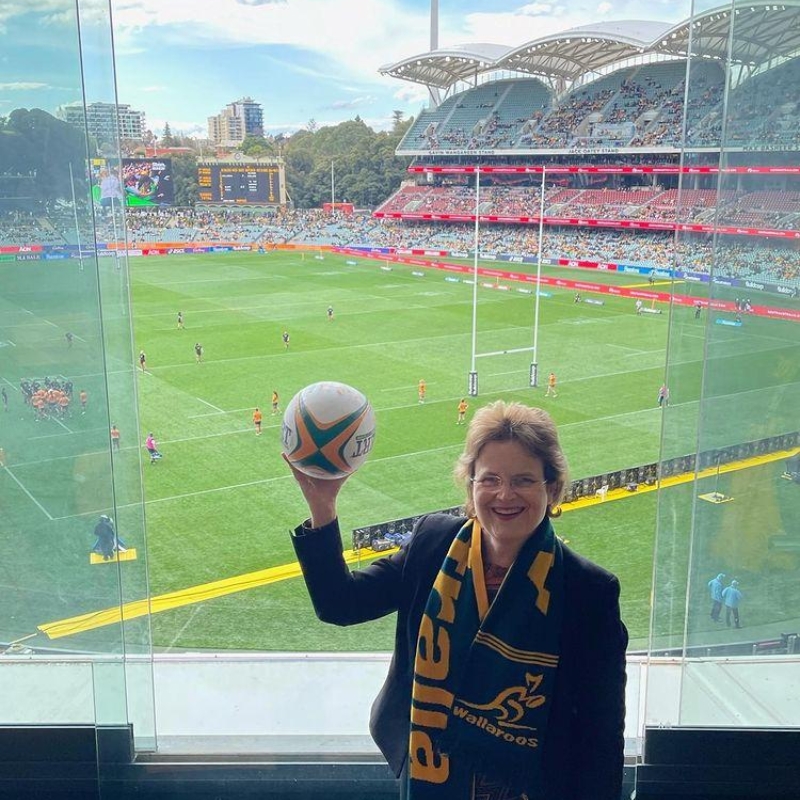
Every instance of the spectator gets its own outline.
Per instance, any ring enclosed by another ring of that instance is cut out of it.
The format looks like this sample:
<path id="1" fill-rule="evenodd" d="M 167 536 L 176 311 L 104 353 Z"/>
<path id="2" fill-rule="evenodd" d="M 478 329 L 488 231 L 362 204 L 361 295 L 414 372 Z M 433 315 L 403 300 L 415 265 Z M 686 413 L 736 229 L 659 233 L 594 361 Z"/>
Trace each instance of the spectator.
<path id="1" fill-rule="evenodd" d="M 727 627 L 731 627 L 731 617 L 733 618 L 734 624 L 737 629 L 741 627 L 740 623 L 739 606 L 744 594 L 738 588 L 739 584 L 737 580 L 732 580 L 729 586 L 724 589 L 722 593 L 722 598 L 725 606 L 726 622 Z"/>
<path id="2" fill-rule="evenodd" d="M 723 585 L 722 581 L 726 575 L 719 573 L 715 578 L 711 579 L 708 583 L 712 604 L 710 615 L 711 619 L 715 622 L 720 622 L 720 616 L 723 600 Z"/>

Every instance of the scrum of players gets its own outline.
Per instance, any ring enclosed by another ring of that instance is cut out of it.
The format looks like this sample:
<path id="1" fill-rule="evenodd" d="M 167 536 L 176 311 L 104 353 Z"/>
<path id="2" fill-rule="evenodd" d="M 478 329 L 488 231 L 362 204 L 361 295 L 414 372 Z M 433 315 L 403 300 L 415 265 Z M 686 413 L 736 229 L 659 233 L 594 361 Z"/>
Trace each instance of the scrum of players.
<path id="1" fill-rule="evenodd" d="M 46 377 L 41 381 L 34 379 L 22 379 L 19 384 L 25 405 L 33 410 L 35 420 L 39 420 L 64 418 L 69 415 L 74 393 L 73 382 L 67 379 L 62 380 Z M 82 411 L 85 411 L 88 395 L 85 390 L 80 390 L 79 397 Z"/>

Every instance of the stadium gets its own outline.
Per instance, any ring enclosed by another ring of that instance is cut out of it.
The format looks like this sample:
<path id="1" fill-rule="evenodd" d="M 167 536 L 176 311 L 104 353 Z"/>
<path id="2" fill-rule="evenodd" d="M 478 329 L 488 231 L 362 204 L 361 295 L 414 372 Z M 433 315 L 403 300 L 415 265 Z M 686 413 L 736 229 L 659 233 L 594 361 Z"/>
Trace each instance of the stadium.
<path id="1" fill-rule="evenodd" d="M 294 394 L 316 380 L 353 384 L 369 398 L 377 416 L 376 444 L 365 465 L 349 479 L 340 507 L 347 560 L 355 569 L 396 550 L 422 514 L 460 509 L 465 499 L 452 474 L 466 434 L 455 418 L 460 400 L 468 403 L 467 417 L 499 397 L 545 408 L 557 421 L 571 476 L 556 532 L 571 548 L 620 577 L 622 618 L 629 631 L 626 788 L 632 790 L 647 725 L 794 728 L 800 602 L 797 465 L 800 397 L 800 3 L 734 2 L 672 25 L 647 21 L 590 24 L 509 47 L 485 43 L 433 49 L 381 67 L 381 75 L 424 86 L 432 99 L 400 139 L 395 155 L 408 164 L 402 184 L 368 212 L 334 201 L 326 208 L 295 208 L 287 190 L 292 178 L 280 160 L 251 167 L 232 161 L 198 161 L 196 205 L 118 203 L 102 209 L 101 183 L 114 159 L 90 165 L 91 204 L 76 201 L 74 175 L 48 201 L 14 207 L 33 190 L 31 175 L 0 174 L 0 377 L 4 390 L 0 483 L 6 596 L 0 673 L 11 725 L 45 719 L 55 706 L 67 724 L 88 716 L 58 699 L 100 664 L 109 674 L 78 696 L 99 704 L 90 722 L 133 722 L 138 749 L 180 752 L 200 730 L 215 751 L 235 736 L 248 752 L 324 753 L 313 713 L 286 724 L 291 709 L 322 706 L 333 753 L 375 756 L 361 715 L 384 675 L 396 623 L 391 615 L 364 626 L 337 628 L 316 620 L 288 534 L 302 515 L 302 499 L 281 457 L 281 413 Z M 742 628 L 721 626 L 708 614 L 708 582 L 720 572 L 744 586 Z M 167 191 L 170 159 L 122 159 L 123 173 Z M 215 726 L 186 713 L 197 680 L 235 688 L 208 694 Z M 120 540 L 109 559 L 97 550 L 99 515 L 111 517 Z M 312 685 L 334 667 L 334 691 L 301 692 L 294 677 Z M 258 171 L 258 198 L 248 203 L 247 175 Z M 143 444 L 149 433 L 163 458 L 149 460 Z M 32 714 L 27 698 L 42 691 L 44 711 Z M 547 393 L 547 374 L 557 375 L 558 395 Z M 46 670 L 64 664 L 65 683 Z M 371 796 L 394 796 L 383 783 Z M 255 408 L 265 411 L 256 436 Z"/>

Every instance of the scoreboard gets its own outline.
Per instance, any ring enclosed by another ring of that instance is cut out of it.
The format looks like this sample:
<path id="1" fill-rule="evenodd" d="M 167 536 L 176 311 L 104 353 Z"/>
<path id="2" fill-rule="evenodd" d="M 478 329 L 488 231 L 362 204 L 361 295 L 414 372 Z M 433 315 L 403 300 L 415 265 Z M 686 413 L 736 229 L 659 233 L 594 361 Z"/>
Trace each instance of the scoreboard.
<path id="1" fill-rule="evenodd" d="M 278 164 L 260 165 L 249 165 L 238 163 L 215 163 L 198 165 L 199 200 L 203 202 L 245 204 L 281 204 L 280 179 L 281 168 Z"/>

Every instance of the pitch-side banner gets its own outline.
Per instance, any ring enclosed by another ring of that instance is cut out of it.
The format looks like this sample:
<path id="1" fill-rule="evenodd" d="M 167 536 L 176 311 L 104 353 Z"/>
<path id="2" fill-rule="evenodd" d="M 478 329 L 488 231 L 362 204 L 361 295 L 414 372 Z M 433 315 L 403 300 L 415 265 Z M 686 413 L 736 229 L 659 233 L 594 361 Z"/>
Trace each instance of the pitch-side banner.
<path id="1" fill-rule="evenodd" d="M 730 235 L 756 236 L 800 241 L 800 231 L 739 227 L 716 227 L 712 225 L 696 224 L 681 224 L 659 221 L 600 219 L 584 217 L 543 217 L 544 225 L 572 226 L 657 231 L 675 231 Z M 396 212 L 374 212 L 374 218 L 382 218 L 421 221 L 474 222 L 476 216 L 468 214 L 433 214 L 429 213 L 419 214 Z M 515 224 L 539 224 L 539 217 L 524 216 L 481 215 L 478 220 L 482 223 Z"/>

